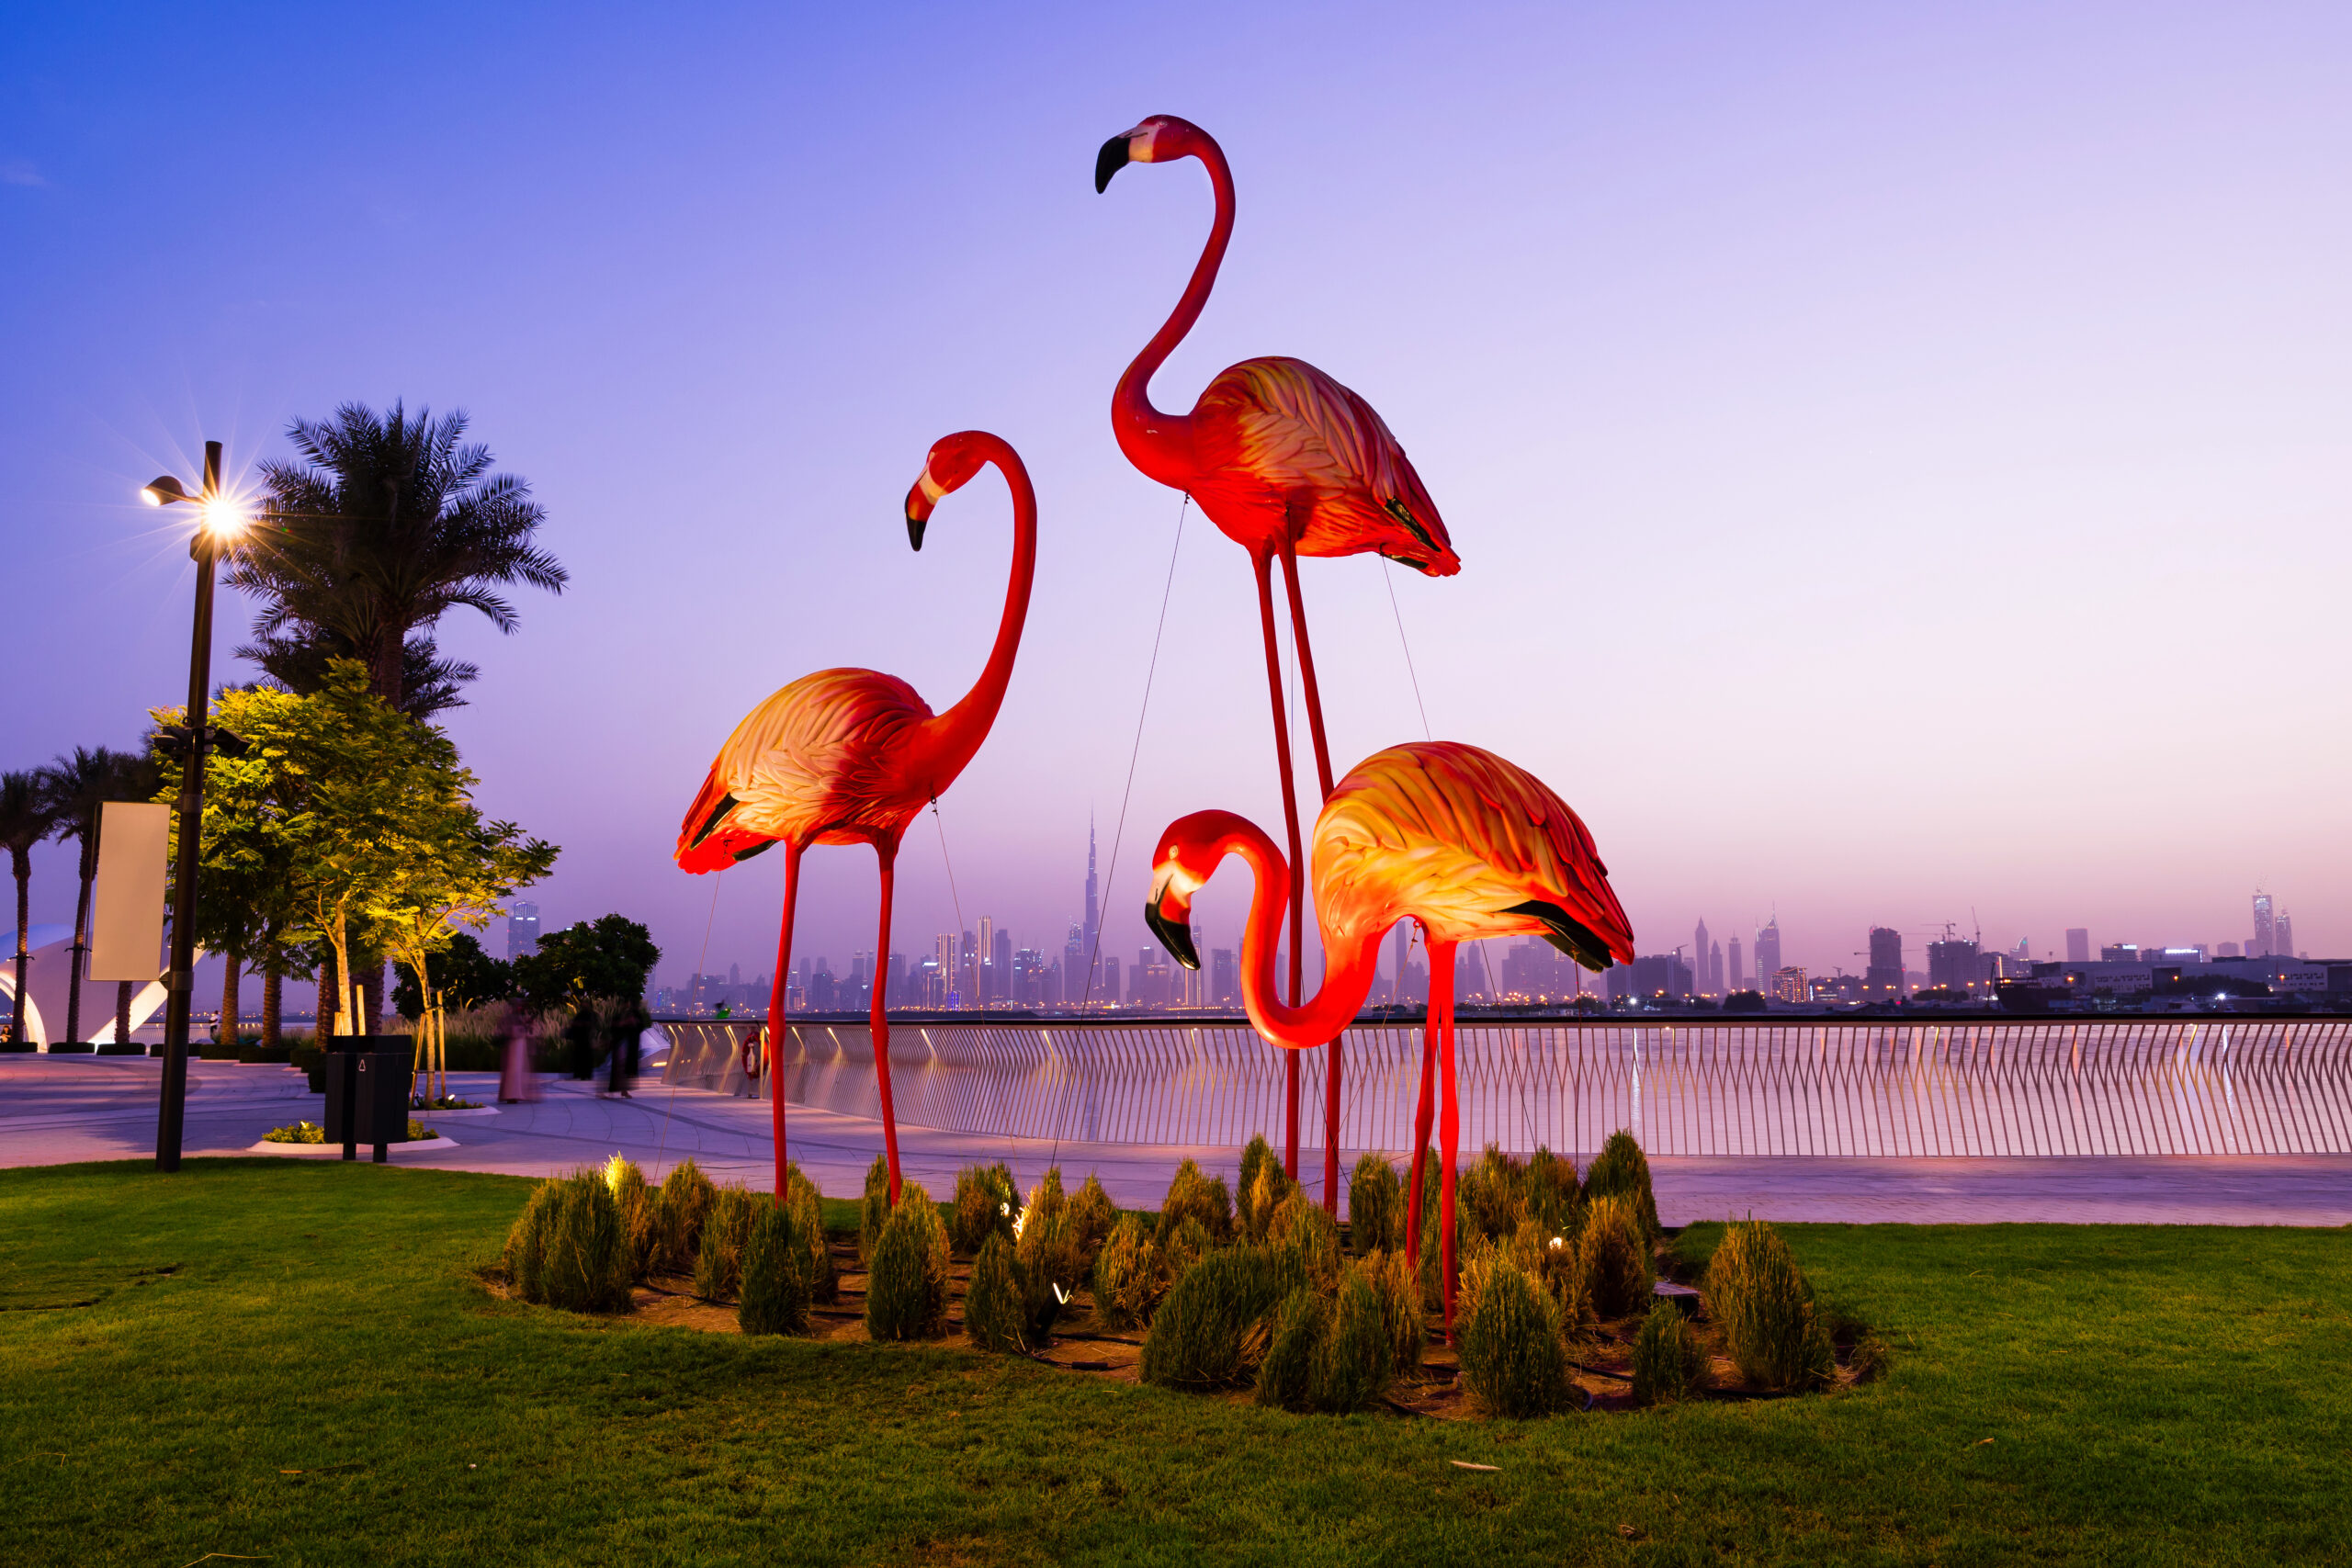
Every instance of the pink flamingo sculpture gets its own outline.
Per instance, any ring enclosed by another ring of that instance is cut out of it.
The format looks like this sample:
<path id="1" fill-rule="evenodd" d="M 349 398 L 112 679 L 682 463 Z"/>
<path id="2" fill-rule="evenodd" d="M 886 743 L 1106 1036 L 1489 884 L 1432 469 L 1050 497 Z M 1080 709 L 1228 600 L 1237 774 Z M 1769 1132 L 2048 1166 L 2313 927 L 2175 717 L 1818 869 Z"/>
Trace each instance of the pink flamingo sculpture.
<path id="1" fill-rule="evenodd" d="M 1421 742 L 1392 747 L 1363 761 L 1332 791 L 1315 826 L 1313 871 L 1317 918 L 1329 968 L 1315 998 L 1285 1006 L 1274 994 L 1273 959 L 1281 911 L 1293 893 L 1291 867 L 1263 831 L 1236 814 L 1211 810 L 1188 815 L 1168 828 L 1157 851 L 1146 920 L 1187 967 L 1199 967 L 1189 936 L 1190 902 L 1227 854 L 1240 854 L 1257 877 L 1241 956 L 1243 992 L 1252 1023 L 1268 1038 L 1295 1052 L 1335 1038 L 1359 1012 L 1376 976 L 1378 943 L 1400 919 L 1416 918 L 1426 933 L 1430 963 L 1430 1025 L 1424 1042 L 1408 1202 L 1408 1252 L 1419 1262 L 1421 1164 L 1430 1132 L 1432 1077 L 1442 1062 L 1441 1261 L 1449 1338 L 1453 1316 L 1455 1169 L 1458 1140 L 1452 980 L 1456 945 L 1465 940 L 1518 934 L 1535 934 L 1596 972 L 1634 957 L 1631 930 L 1584 823 L 1539 779 L 1489 752 L 1456 742 Z"/>
<path id="2" fill-rule="evenodd" d="M 1295 560 L 1296 556 L 1339 557 L 1373 551 L 1431 576 L 1453 576 L 1461 568 L 1437 509 L 1399 443 L 1366 400 L 1309 364 L 1289 357 L 1257 357 L 1231 366 L 1211 380 L 1189 415 L 1162 412 L 1149 402 L 1149 379 L 1199 319 L 1233 231 L 1236 195 L 1222 149 L 1207 132 L 1175 116 L 1155 116 L 1102 144 L 1095 170 L 1099 194 L 1122 166 L 1198 157 L 1208 172 L 1216 203 L 1208 242 L 1173 312 L 1124 373 L 1114 394 L 1113 423 L 1122 451 L 1144 475 L 1190 494 L 1218 529 L 1250 551 L 1256 580 L 1290 859 L 1300 858 L 1300 831 L 1270 581 L 1271 560 L 1281 559 L 1321 792 L 1328 798 L 1333 781 Z M 1341 1070 L 1340 1041 L 1329 1041 L 1325 1207 L 1336 1213 L 1337 1140 Z M 1297 1057 L 1289 1059 L 1284 1170 L 1297 1175 L 1299 1091 Z M 1289 993 L 1295 1004 L 1301 987 L 1304 906 L 1294 906 L 1290 919 Z"/>
<path id="3" fill-rule="evenodd" d="M 777 1204 L 786 1202 L 783 1052 L 786 1041 L 785 987 L 789 969 L 801 854 L 812 844 L 871 844 L 879 861 L 879 955 L 889 953 L 895 857 L 904 832 L 923 807 L 949 787 L 982 745 L 1001 705 L 1020 642 L 1035 572 L 1035 495 L 1022 459 L 1005 441 L 986 433 L 967 430 L 935 443 L 905 504 L 910 540 L 918 551 L 934 505 L 992 462 L 1004 475 L 1013 502 L 1014 547 L 1008 592 L 994 645 L 978 682 L 951 709 L 936 716 L 906 681 L 855 667 L 823 670 L 792 682 L 754 708 L 724 744 L 682 827 L 676 863 L 692 874 L 722 869 L 781 842 L 786 850 L 786 887 L 763 1067 L 770 1082 Z M 885 989 L 877 971 L 869 1012 L 893 1203 L 899 1197 L 900 1173 L 891 1096 Z"/>

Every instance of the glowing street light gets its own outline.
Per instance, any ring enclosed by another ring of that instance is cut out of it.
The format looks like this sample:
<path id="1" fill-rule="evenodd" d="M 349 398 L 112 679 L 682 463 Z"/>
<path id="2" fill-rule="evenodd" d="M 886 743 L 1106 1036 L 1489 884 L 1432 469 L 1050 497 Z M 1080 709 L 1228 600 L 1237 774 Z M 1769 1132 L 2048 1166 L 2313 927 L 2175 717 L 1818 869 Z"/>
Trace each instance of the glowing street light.
<path id="1" fill-rule="evenodd" d="M 201 490 L 192 495 L 175 476 L 161 476 L 141 490 L 141 500 L 154 507 L 184 502 L 198 507 L 199 523 L 188 547 L 198 570 L 182 784 L 175 810 L 179 828 L 165 1012 L 165 1037 L 156 1151 L 158 1169 L 169 1173 L 179 1168 L 183 1138 L 187 1050 L 192 998 L 197 876 L 206 753 L 213 738 L 207 723 L 215 570 L 220 558 L 243 535 L 246 519 L 220 490 L 221 444 L 207 442 Z"/>

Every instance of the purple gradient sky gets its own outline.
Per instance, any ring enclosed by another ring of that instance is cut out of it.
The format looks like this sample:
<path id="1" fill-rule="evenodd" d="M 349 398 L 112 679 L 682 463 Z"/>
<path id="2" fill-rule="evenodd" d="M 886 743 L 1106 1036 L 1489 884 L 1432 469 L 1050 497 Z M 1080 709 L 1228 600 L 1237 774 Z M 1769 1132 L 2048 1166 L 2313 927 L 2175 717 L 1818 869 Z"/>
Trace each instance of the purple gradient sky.
<path id="1" fill-rule="evenodd" d="M 34 675 L 6 697 L 7 764 L 135 736 L 143 707 L 182 694 L 190 566 L 134 487 L 222 438 L 242 471 L 342 399 L 467 407 L 504 467 L 535 482 L 573 591 L 524 599 L 520 637 L 452 618 L 442 638 L 486 673 L 451 725 L 489 807 L 565 846 L 541 902 L 555 924 L 619 908 L 650 921 L 680 980 L 710 929 L 707 968 L 768 965 L 782 857 L 708 881 L 668 864 L 679 815 L 733 721 L 784 680 L 827 663 L 892 670 L 944 706 L 975 676 L 1000 608 L 1008 514 L 993 479 L 947 503 L 920 557 L 906 549 L 898 503 L 934 436 L 979 424 L 1024 451 L 1043 495 L 1038 595 L 997 734 L 944 805 L 963 911 L 1055 948 L 1077 911 L 1088 810 L 1114 827 L 1178 500 L 1126 468 L 1107 430 L 1108 391 L 1190 269 L 1210 212 L 1198 170 L 1133 169 L 1095 197 L 1094 148 L 1149 111 L 1181 112 L 1224 141 L 1241 192 L 1238 237 L 1206 318 L 1157 383 L 1170 406 L 1248 354 L 1299 355 L 1366 394 L 1412 451 L 1467 563 L 1453 581 L 1394 580 L 1433 728 L 1532 767 L 1588 817 L 1647 952 L 1779 911 L 1792 962 L 1855 966 L 1866 925 L 1982 921 L 1987 941 L 2243 940 L 2250 889 L 2267 883 L 2312 953 L 2347 951 L 2346 514 L 2352 510 L 2352 14 L 2336 6 L 2009 6 L 1030 8 L 1016 21 L 944 7 L 749 7 L 652 16 L 604 7 L 58 8 L 0 21 L 0 511 L 9 544 L 9 642 Z M 1185 535 L 1105 945 L 1133 958 L 1143 856 L 1171 816 L 1215 804 L 1277 822 L 1252 602 L 1242 554 L 1195 517 Z M 1338 761 L 1421 733 L 1377 561 L 1315 562 L 1307 584 Z M 872 857 L 812 854 L 800 950 L 833 958 L 872 944 Z M 897 946 L 920 954 L 954 917 L 929 825 L 904 855 Z M 1245 893 L 1237 869 L 1201 902 L 1212 942 L 1233 941 Z M 43 857 L 35 918 L 71 918 L 64 858 Z"/>

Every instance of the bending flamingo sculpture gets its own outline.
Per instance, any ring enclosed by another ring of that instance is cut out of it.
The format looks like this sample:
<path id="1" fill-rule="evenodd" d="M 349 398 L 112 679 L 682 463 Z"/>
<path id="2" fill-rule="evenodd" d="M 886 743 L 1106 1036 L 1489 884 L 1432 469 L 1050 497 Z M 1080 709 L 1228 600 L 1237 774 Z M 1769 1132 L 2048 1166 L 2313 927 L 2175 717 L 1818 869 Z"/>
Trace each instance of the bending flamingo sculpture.
<path id="1" fill-rule="evenodd" d="M 934 505 L 991 462 L 1002 472 L 1012 493 L 1015 537 L 1009 588 L 995 643 L 978 681 L 951 709 L 936 716 L 906 681 L 855 667 L 825 670 L 795 680 L 753 709 L 724 744 L 682 827 L 675 857 L 681 868 L 695 874 L 722 869 L 781 842 L 786 850 L 786 890 L 767 1032 L 777 1204 L 786 1202 L 784 1092 L 780 1071 L 786 1032 L 785 986 L 789 969 L 801 854 L 812 844 L 872 844 L 878 859 L 880 893 L 878 955 L 889 953 L 895 856 L 906 828 L 957 777 L 985 740 L 1004 696 L 1021 638 L 1035 571 L 1035 495 L 1023 462 L 1007 442 L 986 433 L 967 430 L 937 441 L 905 503 L 910 541 L 918 551 Z M 870 1015 L 892 1201 L 897 1202 L 901 1182 L 890 1086 L 885 989 L 876 974 Z"/>
<path id="2" fill-rule="evenodd" d="M 1547 786 L 1524 770 L 1477 748 L 1451 741 L 1395 746 L 1363 761 L 1332 791 L 1315 826 L 1313 870 L 1315 900 L 1329 967 L 1320 991 L 1308 1002 L 1286 1005 L 1274 995 L 1273 958 L 1281 910 L 1293 893 L 1291 867 L 1264 832 L 1236 814 L 1211 810 L 1188 815 L 1167 829 L 1156 854 L 1147 921 L 1187 967 L 1199 967 L 1189 936 L 1190 902 L 1227 854 L 1240 854 L 1257 877 L 1242 952 L 1242 992 L 1254 1026 L 1279 1045 L 1298 1051 L 1336 1037 L 1359 1012 L 1377 975 L 1378 944 L 1398 919 L 1416 918 L 1426 934 L 1430 965 L 1430 1026 L 1424 1043 L 1408 1201 L 1408 1252 L 1419 1262 L 1421 1164 L 1430 1132 L 1432 1076 L 1442 1065 L 1441 1259 L 1449 1338 L 1453 1315 L 1455 1168 L 1458 1140 L 1453 1004 L 1454 949 L 1461 941 L 1517 934 L 1535 934 L 1596 972 L 1634 957 L 1631 930 L 1584 824 Z"/>
<path id="3" fill-rule="evenodd" d="M 1113 424 L 1123 453 L 1148 477 L 1187 492 L 1221 531 L 1250 551 L 1256 580 L 1290 859 L 1300 858 L 1300 833 L 1270 580 L 1271 562 L 1280 558 L 1322 795 L 1328 798 L 1334 785 L 1295 558 L 1377 553 L 1431 576 L 1455 575 L 1461 568 L 1439 513 L 1403 448 L 1371 406 L 1351 390 L 1304 361 L 1284 357 L 1251 358 L 1230 367 L 1212 379 L 1189 415 L 1162 412 L 1149 402 L 1149 379 L 1194 324 L 1206 302 L 1232 233 L 1236 199 L 1227 160 L 1209 133 L 1175 116 L 1155 116 L 1102 144 L 1094 176 L 1098 195 L 1125 165 L 1199 158 L 1208 172 L 1216 205 L 1208 242 L 1173 312 L 1124 373 L 1114 394 Z M 1338 1039 L 1329 1042 L 1325 1207 L 1335 1212 L 1341 1058 Z M 1298 1065 L 1289 1063 L 1285 1170 L 1297 1177 Z M 1289 994 L 1295 1004 L 1301 987 L 1303 906 L 1294 905 L 1290 920 Z"/>

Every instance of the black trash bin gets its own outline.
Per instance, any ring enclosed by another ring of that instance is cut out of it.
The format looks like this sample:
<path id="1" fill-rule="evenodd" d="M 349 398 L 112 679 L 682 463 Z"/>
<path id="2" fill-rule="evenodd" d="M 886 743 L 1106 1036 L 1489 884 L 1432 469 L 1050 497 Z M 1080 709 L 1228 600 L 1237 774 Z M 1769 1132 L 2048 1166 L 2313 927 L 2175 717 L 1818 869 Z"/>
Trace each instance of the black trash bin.
<path id="1" fill-rule="evenodd" d="M 342 1145 L 345 1160 L 355 1159 L 357 1145 L 373 1145 L 373 1161 L 383 1164 L 388 1158 L 388 1144 L 407 1141 L 412 1058 L 404 1036 L 345 1036 L 334 1038 L 322 1062 L 325 1097 L 324 1142 Z M 399 1041 L 401 1049 L 379 1048 Z"/>

